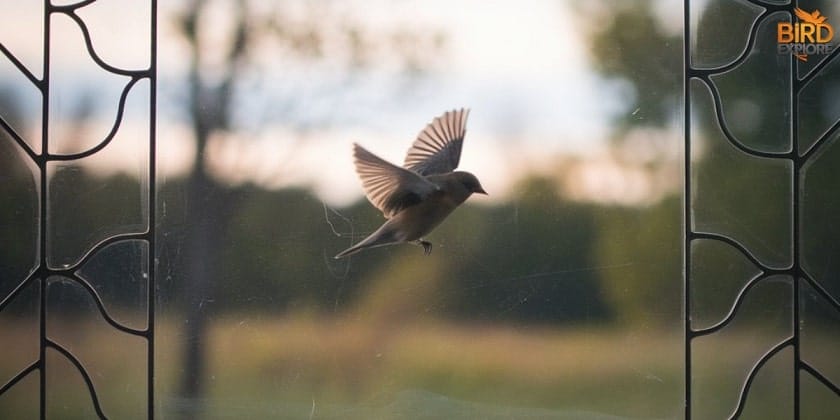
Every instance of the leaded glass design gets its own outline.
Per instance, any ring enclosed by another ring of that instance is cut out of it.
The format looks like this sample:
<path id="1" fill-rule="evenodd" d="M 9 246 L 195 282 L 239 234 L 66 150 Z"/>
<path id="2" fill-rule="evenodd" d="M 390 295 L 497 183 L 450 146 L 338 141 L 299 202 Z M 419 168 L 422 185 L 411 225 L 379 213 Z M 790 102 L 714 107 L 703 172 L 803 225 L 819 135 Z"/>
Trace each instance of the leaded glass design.
<path id="1" fill-rule="evenodd" d="M 3 339 L 0 401 L 6 414 L 31 418 L 60 418 L 82 414 L 90 418 L 153 418 L 154 327 L 155 169 L 156 37 L 156 1 L 118 5 L 125 13 L 110 13 L 115 3 L 89 0 L 72 3 L 46 1 L 41 4 L 14 5 L 20 13 L 32 19 L 17 23 L 24 29 L 0 40 L 3 65 L 12 66 L 16 84 L 24 93 L 5 102 L 0 113 L 0 152 L 3 156 L 6 199 L 16 203 L 15 221 L 3 224 L 15 230 L 4 237 L 20 266 L 5 271 L 0 283 L 0 329 Z M 121 154 L 127 176 L 113 182 L 95 183 L 79 176 L 84 167 L 112 159 Z M 99 86 L 102 97 L 84 99 L 78 104 L 69 100 L 81 81 Z M 114 357 L 102 358 L 101 346 L 105 346 Z"/>
<path id="2" fill-rule="evenodd" d="M 829 5 L 815 2 L 686 1 L 684 15 L 685 199 L 685 378 L 686 418 L 738 418 L 761 406 L 786 418 L 824 418 L 839 395 L 836 364 L 822 355 L 832 353 L 840 304 L 838 300 L 837 271 L 829 262 L 836 235 L 831 209 L 836 210 L 836 181 L 825 173 L 826 165 L 836 165 L 838 116 L 828 92 L 840 82 L 836 69 L 838 51 L 799 57 L 779 49 L 781 27 L 800 22 L 802 10 L 812 13 Z M 747 338 L 752 347 L 743 350 L 731 347 L 733 337 Z"/>

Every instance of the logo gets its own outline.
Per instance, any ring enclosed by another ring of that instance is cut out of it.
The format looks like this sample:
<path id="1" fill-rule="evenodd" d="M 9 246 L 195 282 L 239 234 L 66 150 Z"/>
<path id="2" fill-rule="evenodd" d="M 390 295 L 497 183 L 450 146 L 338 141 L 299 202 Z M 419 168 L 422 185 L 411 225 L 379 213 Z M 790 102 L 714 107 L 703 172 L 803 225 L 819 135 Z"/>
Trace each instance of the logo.
<path id="1" fill-rule="evenodd" d="M 797 7 L 794 11 L 798 21 L 794 23 L 788 22 L 778 22 L 777 27 L 778 54 L 791 54 L 801 61 L 807 62 L 810 55 L 821 55 L 830 54 L 836 46 L 829 43 L 832 39 L 834 34 L 833 27 L 826 20 L 826 16 L 822 16 L 819 10 L 814 10 L 811 14 Z"/>

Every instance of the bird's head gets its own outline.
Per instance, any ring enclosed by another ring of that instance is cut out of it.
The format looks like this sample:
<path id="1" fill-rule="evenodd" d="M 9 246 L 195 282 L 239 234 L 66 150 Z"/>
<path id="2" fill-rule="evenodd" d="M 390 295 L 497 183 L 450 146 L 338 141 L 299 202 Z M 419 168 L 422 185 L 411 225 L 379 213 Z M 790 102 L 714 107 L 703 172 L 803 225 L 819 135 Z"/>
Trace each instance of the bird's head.
<path id="1" fill-rule="evenodd" d="M 477 193 L 487 195 L 487 192 L 484 190 L 479 181 L 474 175 L 468 172 L 460 171 L 455 172 L 458 181 L 462 183 L 465 188 L 471 193 Z"/>

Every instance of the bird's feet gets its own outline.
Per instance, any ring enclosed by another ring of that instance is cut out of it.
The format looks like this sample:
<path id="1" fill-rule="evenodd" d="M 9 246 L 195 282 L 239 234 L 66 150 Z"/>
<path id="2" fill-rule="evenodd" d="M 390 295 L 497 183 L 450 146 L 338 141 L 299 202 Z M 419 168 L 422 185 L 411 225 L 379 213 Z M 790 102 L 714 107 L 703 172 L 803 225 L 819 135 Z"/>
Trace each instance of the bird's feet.
<path id="1" fill-rule="evenodd" d="M 417 240 L 416 242 L 424 248 L 424 255 L 428 255 L 431 253 L 432 247 L 432 243 L 429 242 L 424 240 Z"/>

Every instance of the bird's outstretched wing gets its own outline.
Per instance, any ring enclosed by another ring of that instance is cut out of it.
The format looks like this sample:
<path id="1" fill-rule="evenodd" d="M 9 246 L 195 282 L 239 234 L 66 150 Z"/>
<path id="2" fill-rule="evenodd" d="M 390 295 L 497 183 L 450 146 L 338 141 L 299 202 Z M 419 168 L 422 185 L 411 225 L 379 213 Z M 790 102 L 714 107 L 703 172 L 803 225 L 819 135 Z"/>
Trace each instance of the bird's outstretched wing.
<path id="1" fill-rule="evenodd" d="M 354 161 L 357 172 L 362 182 L 364 190 L 369 201 L 377 208 L 382 211 L 385 217 L 389 218 L 401 210 L 418 203 L 439 188 L 417 173 L 407 169 L 394 165 L 375 155 L 354 142 Z"/>
<path id="2" fill-rule="evenodd" d="M 458 165 L 460 158 L 463 140 L 466 132 L 466 122 L 470 110 L 462 109 L 449 111 L 436 118 L 420 132 L 409 150 L 404 163 L 405 167 L 422 175 L 445 173 L 453 171 Z"/>

